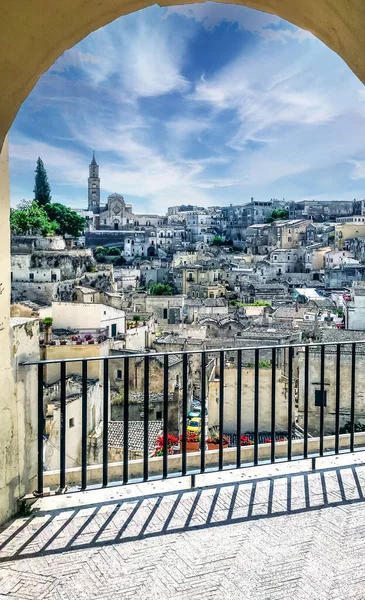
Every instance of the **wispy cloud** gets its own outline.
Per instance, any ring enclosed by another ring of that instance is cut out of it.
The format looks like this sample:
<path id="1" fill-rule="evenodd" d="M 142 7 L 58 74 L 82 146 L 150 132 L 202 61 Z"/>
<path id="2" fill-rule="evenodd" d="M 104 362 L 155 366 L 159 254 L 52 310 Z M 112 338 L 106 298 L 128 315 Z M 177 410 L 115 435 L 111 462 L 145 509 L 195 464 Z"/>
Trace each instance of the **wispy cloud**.
<path id="1" fill-rule="evenodd" d="M 88 166 L 93 149 L 100 165 L 103 201 L 111 192 L 120 192 L 140 211 L 163 212 L 170 204 L 187 203 L 207 205 L 243 202 L 251 197 L 323 197 L 327 188 L 329 196 L 356 197 L 365 175 L 363 127 L 365 116 L 365 96 L 362 86 L 340 58 L 307 33 L 272 15 L 237 6 L 209 3 L 163 9 L 154 7 L 129 15 L 94 33 L 63 55 L 40 81 L 22 108 L 11 133 L 12 202 L 32 195 L 35 162 L 39 154 L 47 166 L 54 199 L 75 206 L 86 206 Z"/>
<path id="2" fill-rule="evenodd" d="M 305 39 L 312 39 L 313 35 L 309 32 L 298 28 L 288 23 L 281 20 L 278 16 L 264 12 L 250 9 L 246 7 L 234 5 L 226 5 L 219 2 L 206 2 L 202 4 L 173 6 L 167 8 L 166 14 L 166 18 L 173 15 L 177 15 L 182 16 L 188 19 L 193 19 L 201 24 L 206 30 L 211 31 L 223 23 L 231 23 L 240 29 L 253 34 L 259 34 L 264 40 L 275 41 L 284 43 L 289 39 L 295 39 L 301 41 Z"/>

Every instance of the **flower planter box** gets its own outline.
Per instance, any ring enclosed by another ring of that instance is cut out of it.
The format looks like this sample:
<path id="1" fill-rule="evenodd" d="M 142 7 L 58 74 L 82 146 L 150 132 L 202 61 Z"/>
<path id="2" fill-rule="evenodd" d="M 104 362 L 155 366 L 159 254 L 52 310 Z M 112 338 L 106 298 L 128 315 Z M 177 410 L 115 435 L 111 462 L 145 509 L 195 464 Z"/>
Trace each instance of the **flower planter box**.
<path id="1" fill-rule="evenodd" d="M 219 443 L 214 443 L 208 442 L 207 444 L 208 450 L 219 450 Z M 223 447 L 223 449 L 228 447 L 228 444 L 224 444 Z"/>
<path id="2" fill-rule="evenodd" d="M 199 442 L 191 442 L 187 441 L 186 444 L 186 448 L 187 452 L 195 452 L 199 451 Z"/>

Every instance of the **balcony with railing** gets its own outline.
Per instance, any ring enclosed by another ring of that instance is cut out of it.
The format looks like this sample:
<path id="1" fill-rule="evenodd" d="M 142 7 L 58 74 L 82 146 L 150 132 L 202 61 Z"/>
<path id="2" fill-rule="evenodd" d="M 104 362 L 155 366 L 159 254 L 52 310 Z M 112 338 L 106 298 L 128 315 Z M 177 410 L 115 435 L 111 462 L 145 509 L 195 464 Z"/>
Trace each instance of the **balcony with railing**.
<path id="1" fill-rule="evenodd" d="M 228 587 L 233 598 L 252 597 L 331 597 L 332 588 L 355 592 L 359 588 L 343 582 L 349 567 L 356 568 L 362 523 L 364 490 L 365 405 L 363 400 L 364 342 L 302 344 L 163 353 L 125 353 L 108 356 L 28 362 L 23 368 L 38 372 L 38 490 L 23 499 L 23 514 L 0 533 L 0 584 L 3 572 L 8 578 L 8 589 L 22 590 L 28 581 L 38 595 L 51 593 L 50 565 L 57 565 L 51 576 L 69 592 L 77 585 L 72 597 L 114 593 L 123 580 L 123 594 L 146 598 L 158 592 L 160 597 L 226 597 Z M 315 578 L 317 565 L 330 551 L 335 571 L 326 566 L 324 577 Z M 124 569 L 128 569 L 130 586 L 125 587 Z"/>
<path id="2" fill-rule="evenodd" d="M 363 449 L 365 439 L 365 408 L 362 378 L 365 349 L 362 342 L 301 344 L 182 352 L 133 354 L 129 353 L 83 358 L 46 360 L 26 365 L 38 371 L 38 494 L 42 495 L 44 487 L 54 490 L 86 490 L 89 486 L 128 483 L 172 476 L 193 476 L 214 470 L 220 471 L 263 464 L 320 457 Z M 45 425 L 48 404 L 52 406 L 58 415 L 57 440 L 52 438 L 56 448 L 50 467 L 44 455 L 49 438 Z M 119 408 L 118 426 L 120 433 L 119 441 L 109 439 L 113 427 L 111 397 L 118 398 Z M 90 439 L 97 434 L 100 443 L 97 455 L 90 460 Z M 99 416 L 97 400 L 90 393 L 90 384 L 95 381 L 101 396 Z M 78 390 L 68 391 L 71 374 L 79 374 Z M 47 377 L 50 372 L 58 390 L 49 396 Z M 71 406 L 76 396 L 79 400 L 80 415 Z M 192 409 L 197 423 L 192 427 L 188 417 Z M 159 407 L 154 410 L 150 399 L 155 396 Z M 196 444 L 194 453 L 189 443 L 193 436 Z M 130 460 L 131 452 L 138 453 L 141 458 Z"/>

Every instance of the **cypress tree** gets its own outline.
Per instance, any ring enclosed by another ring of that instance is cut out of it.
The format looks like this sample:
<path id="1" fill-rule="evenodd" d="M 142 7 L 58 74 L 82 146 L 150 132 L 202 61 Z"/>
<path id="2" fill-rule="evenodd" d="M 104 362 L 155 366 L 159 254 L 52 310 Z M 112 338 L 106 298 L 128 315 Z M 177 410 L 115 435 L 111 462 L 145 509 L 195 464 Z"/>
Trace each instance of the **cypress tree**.
<path id="1" fill-rule="evenodd" d="M 43 163 L 42 159 L 38 156 L 37 163 L 35 172 L 35 176 L 34 195 L 36 201 L 38 202 L 39 206 L 45 206 L 46 204 L 51 202 L 51 191 L 46 170 Z"/>

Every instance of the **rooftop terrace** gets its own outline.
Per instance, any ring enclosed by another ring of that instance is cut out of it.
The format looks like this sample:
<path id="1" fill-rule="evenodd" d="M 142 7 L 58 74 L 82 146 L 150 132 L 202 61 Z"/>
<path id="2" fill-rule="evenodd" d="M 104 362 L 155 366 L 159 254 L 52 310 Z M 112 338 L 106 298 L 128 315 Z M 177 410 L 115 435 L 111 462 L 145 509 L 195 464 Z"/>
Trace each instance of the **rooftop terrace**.
<path id="1" fill-rule="evenodd" d="M 15 519 L 0 533 L 0 594 L 2 598 L 43 598 L 77 600 L 81 598 L 197 599 L 229 598 L 235 600 L 250 598 L 257 600 L 310 600 L 363 598 L 363 573 L 361 556 L 365 545 L 363 531 L 365 523 L 365 477 L 364 452 L 356 454 L 317 459 L 318 471 L 311 471 L 309 462 L 273 465 L 243 471 L 206 474 L 197 478 L 197 488 L 189 489 L 184 478 L 42 498 L 37 501 L 30 516 Z"/>

